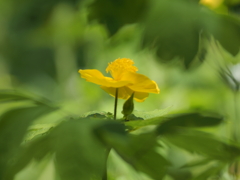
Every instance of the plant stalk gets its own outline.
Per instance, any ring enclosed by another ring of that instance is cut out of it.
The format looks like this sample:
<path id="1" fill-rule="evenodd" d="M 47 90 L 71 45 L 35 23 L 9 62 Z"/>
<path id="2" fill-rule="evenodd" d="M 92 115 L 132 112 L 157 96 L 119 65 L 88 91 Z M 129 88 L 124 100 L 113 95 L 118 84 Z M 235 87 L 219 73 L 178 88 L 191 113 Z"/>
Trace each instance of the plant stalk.
<path id="1" fill-rule="evenodd" d="M 117 109 L 118 97 L 118 88 L 116 88 L 115 97 L 114 110 L 114 120 L 116 120 L 117 113 Z"/>
<path id="2" fill-rule="evenodd" d="M 102 180 L 107 180 L 108 179 L 107 174 L 107 162 L 109 154 L 111 150 L 112 149 L 108 147 L 106 150 L 106 153 L 105 166 L 104 174 L 103 175 Z M 118 97 L 118 88 L 116 88 L 115 96 L 114 109 L 114 120 L 116 120 L 117 113 L 117 109 Z"/>

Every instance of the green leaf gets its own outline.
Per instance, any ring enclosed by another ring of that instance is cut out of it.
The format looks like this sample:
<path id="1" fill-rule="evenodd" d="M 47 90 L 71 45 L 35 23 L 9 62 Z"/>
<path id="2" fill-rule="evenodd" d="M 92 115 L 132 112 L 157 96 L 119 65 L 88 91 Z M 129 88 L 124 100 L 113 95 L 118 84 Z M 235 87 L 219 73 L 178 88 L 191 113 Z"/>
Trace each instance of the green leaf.
<path id="1" fill-rule="evenodd" d="M 130 0 L 132 1 L 126 0 L 95 0 L 91 6 L 90 7 L 90 14 L 89 16 L 90 20 L 97 19 L 100 23 L 105 24 L 109 31 L 111 35 L 114 35 L 118 30 L 119 29 L 126 24 L 135 23 L 141 18 L 144 13 L 148 3 L 148 1 L 144 0 Z"/>
<path id="2" fill-rule="evenodd" d="M 135 130 L 139 128 L 141 128 L 147 126 L 154 125 L 158 125 L 166 119 L 165 117 L 155 117 L 157 118 L 153 118 L 144 120 L 135 120 L 129 121 L 124 123 L 126 126 L 130 131 Z"/>
<path id="3" fill-rule="evenodd" d="M 19 33 L 23 32 L 23 30 L 29 29 L 36 28 L 40 26 L 44 23 L 45 23 L 55 6 L 56 6 L 60 3 L 67 3 L 76 6 L 76 4 L 81 0 L 33 0 L 35 1 L 28 0 L 24 0 L 18 7 L 15 11 L 14 14 L 11 18 L 11 26 L 12 30 L 17 32 Z M 18 29 L 18 31 L 15 30 Z"/>
<path id="4" fill-rule="evenodd" d="M 130 115 L 128 118 L 129 121 L 125 122 L 124 122 L 127 128 L 132 131 L 142 127 L 153 125 L 158 125 L 167 118 L 163 116 L 165 115 L 169 112 L 170 108 L 165 108 L 167 109 L 158 109 L 151 111 L 133 111 L 133 115 Z"/>
<path id="5" fill-rule="evenodd" d="M 168 175 L 171 176 L 173 180 L 187 180 L 191 179 L 192 175 L 192 174 L 189 170 L 185 169 L 179 169 L 179 168 L 175 166 L 171 166 L 168 170 Z"/>
<path id="6" fill-rule="evenodd" d="M 30 101 L 34 102 L 38 104 L 42 104 L 49 105 L 52 103 L 50 101 L 44 98 L 31 95 L 12 90 L 0 90 L 0 102 L 3 101 L 1 102 L 18 101 Z"/>
<path id="7" fill-rule="evenodd" d="M 54 128 L 57 124 L 51 123 L 47 124 L 35 124 L 29 127 L 28 131 L 24 139 L 24 141 L 28 142 L 29 141 L 34 139 L 38 137 L 40 137 L 47 134 L 50 130 Z"/>
<path id="8" fill-rule="evenodd" d="M 196 160 L 195 160 L 183 165 L 183 166 L 180 167 L 183 168 L 188 168 L 197 166 L 209 164 L 207 163 L 211 162 L 211 159 L 207 158 L 202 158 L 204 159 Z"/>
<path id="9" fill-rule="evenodd" d="M 215 165 L 207 168 L 209 169 L 204 170 L 204 171 L 194 178 L 191 180 L 204 180 L 209 178 L 213 176 L 219 175 L 220 172 L 223 171 L 223 170 L 225 166 L 225 164 L 219 163 L 217 164 L 213 164 Z"/>
<path id="10" fill-rule="evenodd" d="M 105 123 L 105 120 L 95 119 L 81 118 L 79 119 L 72 119 L 64 122 L 58 125 L 54 128 L 47 134 L 26 143 L 15 160 L 16 161 L 11 167 L 9 171 L 7 180 L 11 180 L 13 176 L 28 164 L 33 158 L 39 161 L 43 159 L 48 153 L 54 153 L 55 159 L 55 164 L 56 172 L 62 180 L 71 180 L 80 179 L 89 180 L 93 178 L 100 178 L 103 174 L 104 167 L 106 155 L 106 148 L 99 140 L 96 136 L 94 129 L 100 125 Z"/>
<path id="11" fill-rule="evenodd" d="M 82 115 L 81 117 L 83 118 L 87 118 L 100 119 L 113 119 L 113 114 L 109 112 L 101 111 L 91 111 L 89 112 L 88 112 Z"/>
<path id="12" fill-rule="evenodd" d="M 230 144 L 225 143 L 219 140 L 211 134 L 202 132 L 200 131 L 190 130 L 186 128 L 175 128 L 175 133 L 171 134 L 165 134 L 163 137 L 168 141 L 175 145 L 188 151 L 193 153 L 193 152 L 201 154 L 209 158 L 222 161 L 223 162 L 230 162 L 234 159 L 238 157 L 240 152 L 240 146 L 238 146 Z"/>
<path id="13" fill-rule="evenodd" d="M 99 127 L 96 131 L 98 136 L 101 140 L 110 147 L 114 148 L 115 151 L 128 163 L 134 168 L 138 171 L 145 173 L 154 179 L 161 179 L 165 176 L 168 164 L 167 160 L 163 156 L 156 152 L 155 148 L 158 146 L 156 139 L 156 135 L 153 133 L 149 133 L 138 135 L 129 135 L 124 131 L 124 127 L 120 124 L 110 124 L 103 127 Z M 118 131 L 114 131 L 113 129 L 119 129 Z M 111 123 L 113 122 L 108 122 Z"/>
<path id="14" fill-rule="evenodd" d="M 160 0 L 158 1 L 154 1 L 150 7 L 143 24 L 145 26 L 143 46 L 155 48 L 157 54 L 160 60 L 172 60 L 178 56 L 187 68 L 197 63 L 195 62 L 196 57 L 202 61 L 202 53 L 205 48 L 199 39 L 212 36 L 229 52 L 233 55 L 235 55 L 239 52 L 240 44 L 240 22 L 239 20 L 228 15 L 219 15 L 199 4 L 190 1 L 182 0 L 174 0 L 170 1 Z"/>
<path id="15" fill-rule="evenodd" d="M 12 161 L 14 160 L 14 156 L 17 154 L 21 144 L 29 126 L 35 119 L 41 116 L 56 110 L 56 108 L 49 107 L 47 106 L 42 105 L 38 106 L 32 107 L 27 107 L 10 110 L 3 114 L 0 118 L 0 157 L 1 155 L 0 164 L 0 179 L 4 179 L 5 174 L 10 166 L 12 165 Z"/>
<path id="16" fill-rule="evenodd" d="M 40 138 L 36 139 L 30 143 L 26 145 L 26 146 L 19 149 L 17 154 L 15 156 L 14 163 L 11 164 L 7 170 L 5 179 L 8 180 L 13 180 L 15 175 L 28 165 L 31 161 L 33 159 L 38 160 L 36 161 L 41 161 L 47 154 L 52 152 L 51 145 L 51 139 L 47 136 L 43 136 Z"/>
<path id="17" fill-rule="evenodd" d="M 218 15 L 212 14 L 210 17 L 210 13 L 208 16 L 202 18 L 203 26 L 203 30 L 207 33 L 214 36 L 215 39 L 219 41 L 219 42 L 223 47 L 226 50 L 234 56 L 238 54 L 240 49 L 240 20 L 230 16 L 224 15 Z"/>
<path id="18" fill-rule="evenodd" d="M 161 109 L 157 109 L 150 111 L 140 111 L 134 110 L 133 113 L 136 117 L 139 117 L 145 120 L 154 118 L 166 115 L 167 114 L 168 114 L 171 109 L 171 107 L 167 107 L 169 108 Z"/>
<path id="19" fill-rule="evenodd" d="M 81 119 L 71 120 L 63 123 L 58 126 L 50 132 L 49 137 L 51 141 L 52 150 L 56 153 L 56 159 L 55 164 L 57 173 L 59 174 L 62 180 L 74 180 L 79 179 L 90 180 L 94 176 L 101 177 L 103 173 L 105 160 L 105 153 L 106 149 L 98 139 L 93 132 L 96 126 L 97 126 L 103 122 L 103 120 L 95 119 Z"/>
<path id="20" fill-rule="evenodd" d="M 219 116 L 211 116 L 198 113 L 190 113 L 186 114 L 182 114 L 176 115 L 172 117 L 169 117 L 169 119 L 160 124 L 157 130 L 157 132 L 160 134 L 171 133 L 174 131 L 172 131 L 174 127 L 202 127 L 215 126 L 220 124 L 223 120 L 223 118 Z"/>
<path id="21" fill-rule="evenodd" d="M 199 47 L 199 33 L 200 31 L 198 22 L 200 9 L 198 4 L 186 1 L 180 0 L 176 0 L 168 1 L 161 0 L 157 1 L 154 1 L 150 8 L 148 13 L 144 22 L 145 29 L 144 36 L 144 46 L 152 47 L 156 48 L 156 52 L 158 56 L 161 60 L 170 60 L 176 57 L 180 57 L 183 61 L 186 67 L 189 67 L 192 61 L 195 57 L 198 51 Z"/>

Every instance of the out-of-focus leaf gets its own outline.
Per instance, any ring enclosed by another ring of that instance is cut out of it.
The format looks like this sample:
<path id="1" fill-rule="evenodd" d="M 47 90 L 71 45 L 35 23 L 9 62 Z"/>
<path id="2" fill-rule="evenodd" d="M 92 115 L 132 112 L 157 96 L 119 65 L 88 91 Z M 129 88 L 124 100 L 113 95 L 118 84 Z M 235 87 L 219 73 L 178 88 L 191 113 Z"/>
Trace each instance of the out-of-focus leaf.
<path id="1" fill-rule="evenodd" d="M 40 97 L 34 97 L 34 96 L 19 92 L 11 90 L 1 90 L 0 93 L 0 102 L 3 101 L 1 102 L 16 101 L 25 101 L 25 100 L 34 102 L 39 104 L 43 104 L 50 105 L 51 103 L 50 101 L 44 98 Z"/>
<path id="2" fill-rule="evenodd" d="M 199 27 L 198 23 L 199 15 L 199 5 L 188 1 L 178 0 L 168 1 L 161 0 L 157 1 L 154 1 L 144 22 L 145 27 L 144 38 L 144 46 L 156 47 L 156 52 L 159 57 L 164 60 L 170 60 L 177 56 L 183 59 L 186 67 L 189 67 L 192 61 L 196 55 L 198 51 L 199 43 Z"/>
<path id="3" fill-rule="evenodd" d="M 14 159 L 14 161 L 9 167 L 6 173 L 5 180 L 13 180 L 15 175 L 24 168 L 30 163 L 32 159 L 34 159 L 38 161 L 42 160 L 47 154 L 52 152 L 51 145 L 51 139 L 48 137 L 50 136 L 43 136 L 40 138 L 36 139 L 25 147 L 18 149 L 18 152 Z"/>
<path id="4" fill-rule="evenodd" d="M 90 7 L 90 12 L 91 12 L 89 17 L 91 20 L 96 19 L 101 23 L 106 25 L 111 35 L 113 35 L 124 25 L 131 23 L 136 23 L 141 18 L 145 11 L 148 4 L 148 1 L 144 0 L 130 0 L 132 1 L 126 0 L 95 0 L 91 6 Z"/>
<path id="5" fill-rule="evenodd" d="M 29 127 L 28 131 L 24 139 L 25 142 L 27 142 L 34 139 L 45 135 L 57 125 L 58 124 L 51 123 L 47 123 L 49 124 L 35 124 Z"/>
<path id="6" fill-rule="evenodd" d="M 194 152 L 201 154 L 209 158 L 222 161 L 225 162 L 230 162 L 235 158 L 237 158 L 240 154 L 240 147 L 222 142 L 212 135 L 211 134 L 198 131 L 191 130 L 184 128 L 177 128 L 173 134 L 165 134 L 164 137 L 170 142 L 175 145 L 188 151 L 193 153 Z"/>
<path id="7" fill-rule="evenodd" d="M 187 180 L 191 179 L 192 176 L 190 171 L 185 169 L 180 169 L 177 167 L 171 167 L 168 169 L 168 173 L 173 179 L 174 180 Z"/>
<path id="8" fill-rule="evenodd" d="M 205 115 L 198 113 L 187 113 L 189 114 L 184 114 L 176 115 L 163 122 L 164 123 L 160 124 L 157 130 L 158 133 L 161 134 L 167 133 L 171 133 L 174 131 L 172 131 L 174 127 L 200 127 L 215 126 L 220 124 L 223 120 L 223 118 L 219 116 L 213 116 Z"/>
<path id="9" fill-rule="evenodd" d="M 106 149 L 96 136 L 94 129 L 100 125 L 105 120 L 97 119 L 82 119 L 72 119 L 62 123 L 52 129 L 49 133 L 42 137 L 36 138 L 32 141 L 28 142 L 22 149 L 19 156 L 15 160 L 16 162 L 12 165 L 8 175 L 9 180 L 18 172 L 23 168 L 33 159 L 40 160 L 44 157 L 49 153 L 55 153 L 55 163 L 56 171 L 59 176 L 62 180 L 71 180 L 80 179 L 89 180 L 94 177 L 98 178 L 102 176 L 103 174 L 104 167 L 106 155 Z"/>
<path id="10" fill-rule="evenodd" d="M 105 160 L 105 153 L 106 149 L 98 139 L 93 132 L 93 128 L 102 122 L 102 120 L 96 119 L 89 119 L 81 119 L 68 121 L 59 125 L 49 134 L 49 138 L 51 138 L 52 146 L 53 151 L 56 153 L 56 159 L 55 164 L 57 173 L 59 174 L 62 180 L 74 180 L 79 179 L 90 180 L 94 176 L 101 177 L 103 173 Z"/>
<path id="11" fill-rule="evenodd" d="M 228 9 L 231 13 L 235 13 L 236 15 L 240 16 L 240 1 L 238 0 L 230 2 L 232 1 L 230 0 L 231 1 L 227 0 L 225 2 L 225 3 L 228 7 Z"/>
<path id="12" fill-rule="evenodd" d="M 197 160 L 193 161 L 183 165 L 181 168 L 186 168 L 202 165 L 204 165 L 212 161 L 210 160 L 212 159 L 207 158 L 203 158 L 205 159 Z"/>
<path id="13" fill-rule="evenodd" d="M 212 35 L 225 49 L 233 55 L 235 55 L 239 52 L 240 44 L 240 23 L 238 19 L 234 19 L 233 17 L 224 15 L 218 15 L 206 8 L 196 3 L 184 0 L 174 0 L 170 1 L 160 0 L 158 1 L 153 1 L 148 13 L 143 24 L 145 26 L 143 46 L 146 46 L 155 48 L 157 54 L 160 58 L 160 60 L 170 60 L 176 57 L 180 57 L 184 64 L 187 68 L 191 66 L 196 56 L 199 55 L 199 58 L 202 62 L 202 50 L 203 50 L 199 38 L 207 36 L 208 37 Z"/>
<path id="14" fill-rule="evenodd" d="M 221 68 L 220 70 L 219 68 L 219 72 L 218 70 L 220 76 L 225 84 L 227 84 L 225 85 L 233 91 L 236 92 L 238 92 L 240 84 L 234 77 L 231 72 L 226 71 L 225 69 Z"/>
<path id="15" fill-rule="evenodd" d="M 0 93 L 0 101 L 4 101 L 15 100 L 13 101 L 20 100 L 31 100 L 31 98 L 25 95 L 18 93 L 14 91 L 5 90 L 1 90 Z"/>
<path id="16" fill-rule="evenodd" d="M 211 13 L 207 13 L 202 16 L 203 29 L 207 34 L 212 35 L 213 35 L 215 39 L 219 41 L 219 42 L 223 47 L 226 50 L 233 55 L 237 55 L 240 49 L 240 20 L 230 16 L 224 15 L 219 15 Z"/>
<path id="17" fill-rule="evenodd" d="M 157 146 L 156 135 L 152 133 L 143 134 L 139 135 L 127 135 L 123 127 L 121 131 L 116 132 L 112 130 L 114 126 L 119 128 L 122 125 L 118 125 L 105 125 L 105 128 L 101 127 L 96 129 L 96 133 L 101 139 L 105 143 L 110 147 L 111 147 L 128 163 L 134 168 L 138 171 L 144 172 L 145 173 L 154 179 L 161 179 L 165 176 L 168 164 L 167 160 L 165 158 L 155 151 L 155 149 Z"/>
<path id="18" fill-rule="evenodd" d="M 220 172 L 224 169 L 225 165 L 226 164 L 220 163 L 216 164 L 215 165 L 210 167 L 206 170 L 201 173 L 197 176 L 191 179 L 194 180 L 202 180 L 207 179 L 213 176 L 219 176 Z"/>
<path id="19" fill-rule="evenodd" d="M 11 166 L 12 162 L 19 149 L 28 128 L 33 121 L 37 118 L 41 116 L 56 110 L 56 108 L 53 108 L 48 106 L 40 105 L 41 106 L 31 107 L 27 107 L 16 109 L 10 110 L 2 115 L 0 118 L 0 157 L 1 155 L 0 162 L 0 179 L 4 179 L 5 173 L 6 173 L 9 166 Z"/>
<path id="20" fill-rule="evenodd" d="M 74 5 L 75 5 L 81 0 L 23 0 L 20 5 L 19 3 L 14 14 L 12 18 L 11 26 L 14 31 L 17 30 L 21 32 L 21 30 L 23 30 L 37 27 L 46 21 L 54 7 L 60 3 L 68 3 Z"/>

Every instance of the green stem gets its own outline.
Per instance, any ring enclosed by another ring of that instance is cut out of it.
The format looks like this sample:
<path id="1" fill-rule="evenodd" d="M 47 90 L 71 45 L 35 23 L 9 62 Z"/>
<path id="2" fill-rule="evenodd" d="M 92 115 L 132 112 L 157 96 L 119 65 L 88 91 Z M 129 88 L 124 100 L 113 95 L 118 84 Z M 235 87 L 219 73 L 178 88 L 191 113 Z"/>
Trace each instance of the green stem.
<path id="1" fill-rule="evenodd" d="M 112 149 L 108 147 L 106 150 L 105 164 L 105 168 L 104 173 L 102 179 L 103 180 L 107 180 L 108 179 L 107 174 L 107 162 L 109 154 L 111 150 Z M 115 96 L 114 111 L 114 120 L 116 120 L 117 110 L 118 96 L 118 88 L 116 88 Z"/>
<path id="2" fill-rule="evenodd" d="M 114 120 L 116 120 L 117 110 L 118 96 L 118 88 L 116 88 L 115 97 L 114 110 Z"/>

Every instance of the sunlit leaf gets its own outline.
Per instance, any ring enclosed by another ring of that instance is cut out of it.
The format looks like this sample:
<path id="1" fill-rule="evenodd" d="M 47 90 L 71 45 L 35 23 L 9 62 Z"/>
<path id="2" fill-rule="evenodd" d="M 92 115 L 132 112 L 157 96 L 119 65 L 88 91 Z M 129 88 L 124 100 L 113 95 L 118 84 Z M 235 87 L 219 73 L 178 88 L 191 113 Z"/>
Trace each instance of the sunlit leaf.
<path id="1" fill-rule="evenodd" d="M 150 111 L 140 111 L 134 110 L 133 113 L 136 117 L 139 117 L 145 120 L 147 119 L 151 119 L 157 117 L 163 116 L 167 114 L 171 109 L 171 107 L 167 107 L 169 108 L 161 109 L 157 109 Z"/>
<path id="2" fill-rule="evenodd" d="M 144 120 L 134 120 L 126 122 L 125 123 L 126 127 L 130 130 L 134 130 L 142 127 L 153 125 L 158 125 L 166 119 L 166 117 L 155 117 L 157 118 L 153 118 Z"/>
<path id="3" fill-rule="evenodd" d="M 133 114 L 129 116 L 128 121 L 124 122 L 124 123 L 127 127 L 130 130 L 134 130 L 143 127 L 153 125 L 157 125 L 161 123 L 162 121 L 166 120 L 166 117 L 163 116 L 165 115 L 169 112 L 170 108 L 165 108 L 167 109 L 158 109 L 151 111 L 133 111 Z"/>
<path id="4" fill-rule="evenodd" d="M 211 162 L 211 159 L 207 158 L 203 158 L 205 159 L 195 160 L 183 165 L 181 168 L 186 168 L 198 166 L 202 165 L 206 165 L 207 163 Z"/>
<path id="5" fill-rule="evenodd" d="M 35 124 L 29 127 L 28 131 L 24 139 L 25 142 L 26 140 L 26 142 L 34 139 L 38 137 L 44 136 L 45 135 L 57 125 L 58 124 L 51 123 L 47 123 L 49 124 Z"/>

